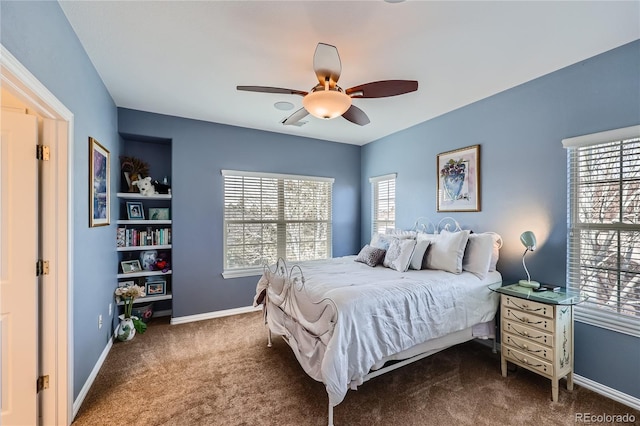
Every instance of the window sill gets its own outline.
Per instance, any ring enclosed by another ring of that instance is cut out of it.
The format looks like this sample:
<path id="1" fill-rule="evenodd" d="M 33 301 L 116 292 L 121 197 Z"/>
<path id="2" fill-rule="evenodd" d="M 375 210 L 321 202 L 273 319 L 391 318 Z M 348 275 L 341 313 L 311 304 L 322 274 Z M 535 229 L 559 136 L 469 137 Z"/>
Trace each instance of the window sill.
<path id="1" fill-rule="evenodd" d="M 261 276 L 263 272 L 263 267 L 257 267 L 255 268 L 248 268 L 233 270 L 229 270 L 223 271 L 222 275 L 224 279 L 228 279 L 244 277 L 257 276 Z"/>

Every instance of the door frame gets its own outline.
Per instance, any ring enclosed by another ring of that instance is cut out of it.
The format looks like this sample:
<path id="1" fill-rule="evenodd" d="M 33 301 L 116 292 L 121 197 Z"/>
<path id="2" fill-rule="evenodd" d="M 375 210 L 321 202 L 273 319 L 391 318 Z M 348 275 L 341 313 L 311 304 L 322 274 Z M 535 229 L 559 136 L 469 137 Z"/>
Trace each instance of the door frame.
<path id="1" fill-rule="evenodd" d="M 42 308 L 47 322 L 54 324 L 49 331 L 55 335 L 45 338 L 41 350 L 50 357 L 50 365 L 54 370 L 47 373 L 52 377 L 49 390 L 53 393 L 46 398 L 51 402 L 43 407 L 43 424 L 70 425 L 73 418 L 73 290 L 73 190 L 72 186 L 73 162 L 74 115 L 25 67 L 0 43 L 0 83 L 14 95 L 40 116 L 57 121 L 58 125 L 49 143 L 51 156 L 49 164 L 51 179 L 45 183 L 43 190 L 43 204 L 49 210 L 50 214 L 43 215 L 43 251 L 50 262 L 50 274 L 44 277 L 48 295 Z"/>

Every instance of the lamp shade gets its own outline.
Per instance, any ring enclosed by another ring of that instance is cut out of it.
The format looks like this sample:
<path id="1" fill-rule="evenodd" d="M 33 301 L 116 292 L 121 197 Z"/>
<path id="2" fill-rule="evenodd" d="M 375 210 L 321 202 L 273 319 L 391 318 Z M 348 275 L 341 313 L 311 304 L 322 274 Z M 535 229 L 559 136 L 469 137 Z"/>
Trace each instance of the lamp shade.
<path id="1" fill-rule="evenodd" d="M 533 232 L 531 231 L 526 231 L 521 234 L 520 239 L 522 243 L 528 250 L 533 251 L 536 249 L 536 238 Z"/>
<path id="2" fill-rule="evenodd" d="M 351 107 L 351 97 L 338 90 L 318 90 L 308 93 L 303 99 L 303 106 L 310 114 L 318 118 L 327 119 L 331 119 L 342 115 Z"/>

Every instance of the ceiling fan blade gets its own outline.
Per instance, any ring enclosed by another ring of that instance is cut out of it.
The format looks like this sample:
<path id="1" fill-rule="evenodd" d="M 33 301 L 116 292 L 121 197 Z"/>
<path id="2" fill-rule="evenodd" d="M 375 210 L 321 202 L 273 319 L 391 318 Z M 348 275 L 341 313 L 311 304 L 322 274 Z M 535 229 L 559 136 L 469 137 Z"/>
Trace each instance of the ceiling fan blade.
<path id="1" fill-rule="evenodd" d="M 353 87 L 346 90 L 345 93 L 353 98 L 377 98 L 394 96 L 416 91 L 418 88 L 418 82 L 411 80 L 385 80 L 365 84 Z"/>
<path id="2" fill-rule="evenodd" d="M 260 92 L 265 93 L 284 94 L 288 94 L 299 95 L 304 97 L 308 92 L 298 90 L 282 88 L 271 87 L 259 86 L 237 86 L 237 90 L 243 91 Z"/>
<path id="3" fill-rule="evenodd" d="M 300 120 L 305 117 L 309 114 L 305 108 L 301 108 L 292 114 L 283 121 L 282 120 L 282 124 L 287 125 L 291 125 L 295 124 Z"/>
<path id="4" fill-rule="evenodd" d="M 313 63 L 314 70 L 320 84 L 324 86 L 327 76 L 329 79 L 329 85 L 331 89 L 336 85 L 341 73 L 341 61 L 336 47 L 335 46 L 323 43 L 318 43 L 315 51 Z"/>
<path id="5" fill-rule="evenodd" d="M 370 121 L 368 117 L 364 111 L 352 104 L 349 109 L 342 115 L 342 117 L 353 123 L 363 126 L 370 123 Z"/>

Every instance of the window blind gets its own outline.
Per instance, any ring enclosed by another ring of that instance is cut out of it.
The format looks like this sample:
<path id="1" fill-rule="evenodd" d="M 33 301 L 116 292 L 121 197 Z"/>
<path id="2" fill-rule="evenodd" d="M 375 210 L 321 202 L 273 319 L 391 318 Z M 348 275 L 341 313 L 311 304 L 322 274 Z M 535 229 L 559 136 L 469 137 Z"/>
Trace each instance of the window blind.
<path id="1" fill-rule="evenodd" d="M 587 294 L 590 299 L 576 307 L 576 319 L 585 322 L 640 337 L 640 136 L 639 127 L 635 126 L 636 132 L 618 133 L 607 132 L 599 135 L 587 135 L 584 139 L 574 138 L 562 142 L 568 149 L 568 203 L 567 281 L 569 287 Z M 613 141 L 612 136 L 621 138 Z"/>
<path id="2" fill-rule="evenodd" d="M 327 258 L 331 257 L 332 201 L 332 189 L 333 179 L 302 176 L 222 170 L 224 182 L 224 277 L 251 275 L 260 272 L 264 264 L 274 264 L 280 257 L 290 261 L 300 261 Z"/>
<path id="3" fill-rule="evenodd" d="M 372 201 L 373 208 L 372 233 L 385 233 L 387 229 L 395 229 L 395 189 L 396 173 L 387 175 L 370 178 L 373 190 Z"/>

